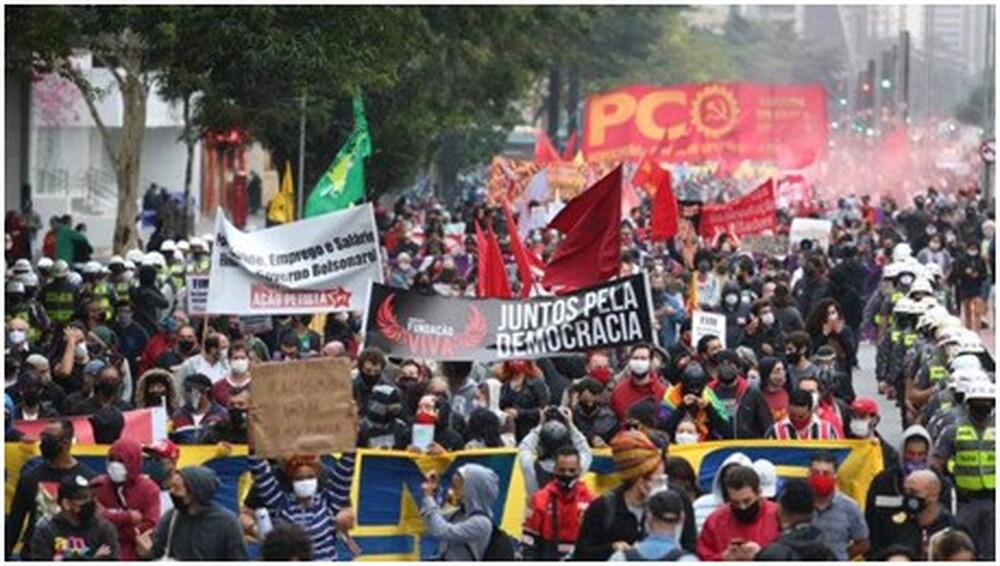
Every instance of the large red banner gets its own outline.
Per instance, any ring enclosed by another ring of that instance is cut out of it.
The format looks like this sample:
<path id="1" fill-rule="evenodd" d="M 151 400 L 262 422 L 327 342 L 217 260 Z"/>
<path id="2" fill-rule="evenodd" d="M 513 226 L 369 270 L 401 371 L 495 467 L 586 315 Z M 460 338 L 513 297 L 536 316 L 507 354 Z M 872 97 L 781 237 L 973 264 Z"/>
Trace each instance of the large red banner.
<path id="1" fill-rule="evenodd" d="M 707 205 L 702 207 L 699 228 L 702 236 L 711 239 L 720 233 L 732 234 L 738 237 L 769 231 L 775 233 L 777 226 L 774 181 L 770 179 L 752 192 L 730 203 Z"/>
<path id="2" fill-rule="evenodd" d="M 648 86 L 633 86 L 589 97 L 586 104 L 586 122 L 583 151 L 587 161 L 607 162 L 640 159 L 647 150 L 654 151 L 668 132 L 671 139 L 684 139 L 686 143 L 674 148 L 671 155 L 659 155 L 660 161 L 683 162 L 714 161 L 731 162 L 743 160 L 770 161 L 785 169 L 798 169 L 810 164 L 822 155 L 827 146 L 828 125 L 825 87 L 810 85 L 771 85 L 744 83 L 710 83 L 664 87 Z"/>

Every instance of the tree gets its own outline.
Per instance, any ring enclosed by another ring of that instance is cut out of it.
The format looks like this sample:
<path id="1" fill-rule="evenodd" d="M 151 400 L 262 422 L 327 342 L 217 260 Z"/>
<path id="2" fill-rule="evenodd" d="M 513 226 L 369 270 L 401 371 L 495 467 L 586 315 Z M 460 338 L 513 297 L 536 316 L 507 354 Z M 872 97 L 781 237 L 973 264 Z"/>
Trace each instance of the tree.
<path id="1" fill-rule="evenodd" d="M 141 150 L 146 123 L 146 102 L 158 64 L 156 46 L 160 44 L 169 11 L 162 8 L 138 6 L 101 6 L 38 7 L 14 6 L 7 10 L 5 22 L 8 31 L 15 31 L 14 37 L 7 36 L 7 44 L 16 55 L 15 61 L 22 65 L 29 63 L 34 72 L 52 72 L 69 80 L 77 87 L 100 134 L 104 148 L 113 166 L 118 188 L 118 207 L 113 239 L 114 252 L 119 253 L 136 245 L 137 237 L 135 226 L 138 209 L 137 205 Z M 82 70 L 70 64 L 72 49 L 88 49 L 96 64 L 110 72 L 121 98 L 123 113 L 121 135 L 115 135 L 105 123 L 96 106 L 108 92 L 91 82 Z"/>

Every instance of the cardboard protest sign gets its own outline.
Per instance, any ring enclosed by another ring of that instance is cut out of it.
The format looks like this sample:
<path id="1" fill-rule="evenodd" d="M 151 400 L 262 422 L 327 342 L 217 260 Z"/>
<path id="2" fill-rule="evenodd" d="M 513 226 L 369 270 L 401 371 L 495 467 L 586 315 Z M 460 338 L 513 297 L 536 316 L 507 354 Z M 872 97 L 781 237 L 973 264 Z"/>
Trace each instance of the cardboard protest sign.
<path id="1" fill-rule="evenodd" d="M 692 321 L 692 344 L 697 344 L 702 337 L 709 335 L 716 335 L 720 340 L 724 348 L 728 347 L 726 343 L 726 319 L 725 315 L 696 310 L 693 314 Z"/>
<path id="2" fill-rule="evenodd" d="M 249 428 L 258 454 L 264 457 L 276 457 L 297 454 L 314 454 L 352 450 L 356 447 L 357 418 L 352 395 L 350 362 L 345 359 L 317 358 L 300 361 L 262 364 L 253 368 L 253 393 L 249 416 Z"/>
<path id="3" fill-rule="evenodd" d="M 592 349 L 626 346 L 642 342 L 655 343 L 650 289 L 645 275 L 637 275 L 558 297 L 537 297 L 529 300 L 469 299 L 439 297 L 373 284 L 367 311 L 365 346 L 379 348 L 389 356 L 403 358 L 430 358 L 438 360 L 488 362 L 513 359 L 534 359 L 588 351 Z"/>
<path id="4" fill-rule="evenodd" d="M 207 312 L 206 309 L 208 301 L 209 276 L 200 274 L 190 274 L 186 276 L 186 291 L 187 311 L 189 315 L 203 315 Z"/>
<path id="5" fill-rule="evenodd" d="M 318 312 L 361 311 L 366 305 L 368 281 L 382 282 L 382 269 L 377 229 L 371 204 L 363 205 L 251 233 L 242 232 L 229 223 L 221 212 L 217 213 L 216 238 L 213 250 L 207 306 L 207 313 L 244 315 L 267 314 L 314 314 Z"/>
<path id="6" fill-rule="evenodd" d="M 795 218 L 792 222 L 789 233 L 789 247 L 790 253 L 796 253 L 799 249 L 800 244 L 804 240 L 816 240 L 824 250 L 828 250 L 832 229 L 832 222 L 828 220 L 805 218 Z"/>

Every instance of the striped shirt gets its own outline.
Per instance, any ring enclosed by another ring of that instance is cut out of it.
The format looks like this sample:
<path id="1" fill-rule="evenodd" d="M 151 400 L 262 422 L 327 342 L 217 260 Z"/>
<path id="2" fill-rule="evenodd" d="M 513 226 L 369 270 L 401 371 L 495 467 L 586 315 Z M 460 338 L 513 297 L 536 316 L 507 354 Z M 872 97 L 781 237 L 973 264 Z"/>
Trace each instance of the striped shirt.
<path id="1" fill-rule="evenodd" d="M 803 429 L 797 429 L 787 417 L 781 421 L 777 422 L 766 432 L 766 439 L 791 440 L 797 439 L 808 440 L 828 440 L 840 438 L 834 426 L 830 423 L 814 415 L 809 425 Z"/>
<path id="2" fill-rule="evenodd" d="M 355 455 L 344 455 L 337 463 L 327 478 L 321 478 L 318 491 L 306 504 L 300 504 L 294 494 L 283 489 L 279 484 L 270 466 L 263 460 L 256 458 L 249 458 L 250 470 L 254 478 L 254 485 L 272 517 L 298 525 L 306 531 L 312 543 L 315 561 L 337 561 L 336 534 L 335 518 L 340 509 L 350 506 L 349 496 L 354 464 Z"/>

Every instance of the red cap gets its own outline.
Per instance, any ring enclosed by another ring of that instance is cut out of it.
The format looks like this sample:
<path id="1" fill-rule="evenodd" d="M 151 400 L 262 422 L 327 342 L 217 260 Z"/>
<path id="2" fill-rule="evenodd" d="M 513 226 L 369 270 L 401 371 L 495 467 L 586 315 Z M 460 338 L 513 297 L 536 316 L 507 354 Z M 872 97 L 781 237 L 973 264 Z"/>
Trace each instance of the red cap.
<path id="1" fill-rule="evenodd" d="M 879 415 L 879 405 L 872 397 L 857 397 L 851 405 L 852 412 L 859 414 L 877 416 Z"/>
<path id="2" fill-rule="evenodd" d="M 179 459 L 180 453 L 179 447 L 169 440 L 162 440 L 160 441 L 144 447 L 144 451 L 159 457 L 175 461 Z"/>

